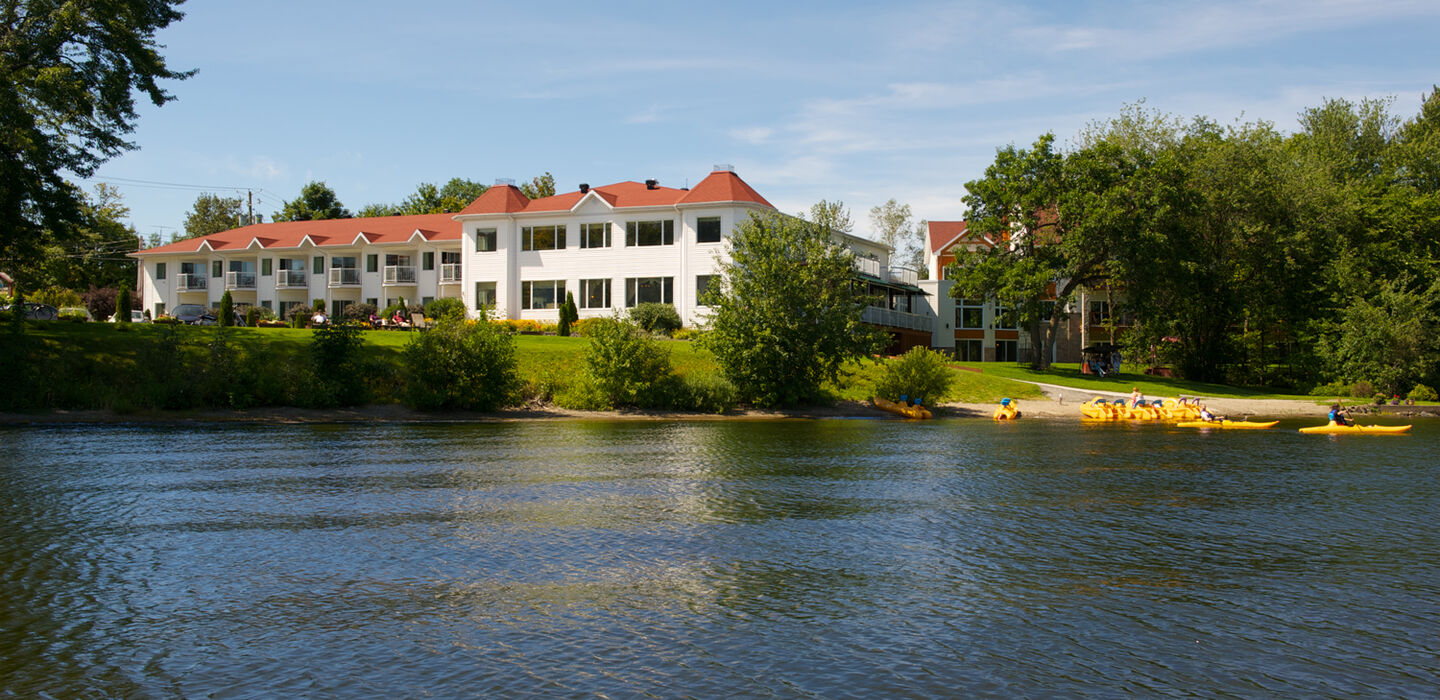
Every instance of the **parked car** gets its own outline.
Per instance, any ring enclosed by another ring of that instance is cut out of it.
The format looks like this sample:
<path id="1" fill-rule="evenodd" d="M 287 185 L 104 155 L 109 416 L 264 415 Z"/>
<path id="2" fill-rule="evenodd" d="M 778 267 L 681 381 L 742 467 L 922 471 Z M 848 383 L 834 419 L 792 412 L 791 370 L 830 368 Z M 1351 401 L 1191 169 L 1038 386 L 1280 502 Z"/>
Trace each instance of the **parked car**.
<path id="1" fill-rule="evenodd" d="M 216 317 L 209 308 L 196 304 L 181 304 L 174 308 L 169 315 L 183 323 L 191 325 L 216 325 Z"/>
<path id="2" fill-rule="evenodd" d="M 59 313 L 59 309 L 51 305 L 31 302 L 25 302 L 25 318 L 29 320 L 54 320 L 58 319 Z M 0 310 L 9 311 L 11 307 L 10 304 L 0 308 Z"/>
<path id="3" fill-rule="evenodd" d="M 150 322 L 145 318 L 144 312 L 139 310 L 130 310 L 130 321 L 133 323 L 146 323 Z M 118 314 L 113 314 L 108 318 L 108 322 L 115 323 Z"/>

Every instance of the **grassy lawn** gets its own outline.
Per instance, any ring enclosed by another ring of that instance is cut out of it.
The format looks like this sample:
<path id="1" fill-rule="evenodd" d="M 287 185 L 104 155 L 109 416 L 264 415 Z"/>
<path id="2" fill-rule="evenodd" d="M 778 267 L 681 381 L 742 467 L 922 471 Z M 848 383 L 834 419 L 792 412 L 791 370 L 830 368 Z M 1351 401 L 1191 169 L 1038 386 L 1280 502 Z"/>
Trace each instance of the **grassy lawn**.
<path id="1" fill-rule="evenodd" d="M 1128 394 L 1134 386 L 1147 396 L 1168 396 L 1189 395 L 1211 398 L 1261 399 L 1294 399 L 1320 401 L 1324 398 L 1276 392 L 1261 388 L 1238 387 L 1124 372 L 1102 378 L 1080 374 L 1078 363 L 1060 363 L 1042 371 L 1007 363 L 988 363 L 968 362 L 960 365 L 981 370 L 985 375 L 1040 382 L 1084 390 L 1096 390 Z"/>
<path id="2" fill-rule="evenodd" d="M 95 374 L 106 373 L 105 367 L 133 369 L 140 357 L 166 327 L 149 324 L 134 324 L 123 330 L 109 323 L 63 323 L 33 322 L 27 325 L 27 335 L 44 343 L 47 350 L 74 360 L 85 360 Z M 515 340 L 520 378 L 533 387 L 555 386 L 571 381 L 584 371 L 584 356 L 589 343 L 585 338 L 536 335 L 516 335 Z M 997 365 L 984 365 L 984 372 L 952 369 L 954 380 L 951 390 L 938 400 L 980 403 L 997 402 L 1000 398 L 1037 399 L 1043 396 L 1035 386 L 1011 380 L 996 370 Z M 309 361 L 305 357 L 313 332 L 306 329 L 272 328 L 227 328 L 228 335 L 249 354 L 265 357 L 268 363 L 287 364 Z M 823 388 L 825 394 L 835 400 L 867 401 L 881 372 L 881 365 L 870 360 L 847 364 L 838 381 Z M 403 360 L 402 351 L 415 334 L 396 331 L 363 331 L 364 352 L 369 359 L 400 370 Z M 718 374 L 719 368 L 712 354 L 690 341 L 660 341 L 670 354 L 672 364 L 680 375 Z M 173 331 L 189 348 L 192 357 L 200 358 L 204 345 L 223 331 L 215 327 L 175 326 Z M 1006 365 L 1007 371 L 1021 371 Z"/>

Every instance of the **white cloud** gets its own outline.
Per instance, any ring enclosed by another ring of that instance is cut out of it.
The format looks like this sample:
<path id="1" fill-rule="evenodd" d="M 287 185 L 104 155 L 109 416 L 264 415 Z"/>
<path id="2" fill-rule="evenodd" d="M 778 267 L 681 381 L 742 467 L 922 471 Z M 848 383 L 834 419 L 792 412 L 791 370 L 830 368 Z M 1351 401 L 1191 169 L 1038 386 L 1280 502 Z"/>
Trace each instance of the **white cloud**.
<path id="1" fill-rule="evenodd" d="M 767 142 L 774 135 L 774 129 L 767 127 L 749 127 L 751 128 L 730 129 L 729 134 L 733 139 L 753 144 L 761 144 Z"/>
<path id="2" fill-rule="evenodd" d="M 660 122 L 664 120 L 667 110 L 664 106 L 657 104 L 653 104 L 642 111 L 632 114 L 623 121 L 628 124 L 647 124 Z"/>

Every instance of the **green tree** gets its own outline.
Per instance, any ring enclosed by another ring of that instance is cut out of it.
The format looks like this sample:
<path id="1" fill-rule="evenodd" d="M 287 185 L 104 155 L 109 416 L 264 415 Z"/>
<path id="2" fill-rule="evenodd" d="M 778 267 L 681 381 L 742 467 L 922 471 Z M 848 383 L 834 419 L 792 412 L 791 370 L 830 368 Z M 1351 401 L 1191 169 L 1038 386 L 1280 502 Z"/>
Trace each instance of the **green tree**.
<path id="1" fill-rule="evenodd" d="M 335 192 L 324 181 L 313 181 L 303 186 L 300 195 L 294 200 L 285 202 L 281 211 L 274 214 L 273 220 L 279 222 L 351 218 L 351 213 L 343 206 Z"/>
<path id="2" fill-rule="evenodd" d="M 524 183 L 519 186 L 520 191 L 528 198 L 532 200 L 556 195 L 555 181 L 553 175 L 547 171 L 543 175 L 535 177 L 528 183 Z"/>
<path id="3" fill-rule="evenodd" d="M 136 125 L 135 95 L 142 94 L 158 107 L 175 98 L 161 88 L 160 81 L 185 79 L 194 72 L 172 71 L 159 53 L 154 34 L 183 17 L 176 0 L 120 0 L 60 3 L 46 0 L 8 0 L 0 6 L 0 184 L 0 258 L 9 261 L 12 274 L 32 268 L 47 237 L 66 246 L 85 221 L 81 191 L 65 180 L 64 172 L 90 178 L 102 163 L 137 146 L 125 138 Z"/>
<path id="4" fill-rule="evenodd" d="M 115 286 L 134 279 L 135 261 L 125 255 L 138 249 L 138 240 L 134 229 L 121 221 L 130 214 L 118 190 L 105 183 L 97 183 L 93 195 L 81 195 L 80 219 L 63 232 L 46 230 L 42 233 L 38 248 L 38 259 L 28 272 L 34 287 L 57 286 L 78 290 L 94 286 L 100 287 Z"/>
<path id="5" fill-rule="evenodd" d="M 456 409 L 487 411 L 514 403 L 519 396 L 521 384 L 513 338 L 492 324 L 467 322 L 461 313 L 440 315 L 437 325 L 428 332 L 414 335 L 403 351 L 407 379 L 405 391 L 406 402 L 413 407 L 425 410 Z"/>
<path id="6" fill-rule="evenodd" d="M 834 201 L 822 200 L 811 206 L 809 217 L 810 221 L 829 230 L 845 234 L 853 234 L 854 225 L 849 210 L 841 200 Z"/>
<path id="7" fill-rule="evenodd" d="M 399 211 L 395 205 L 386 204 L 372 203 L 361 207 L 355 214 L 356 218 L 363 218 L 382 217 L 399 215 Z"/>
<path id="8" fill-rule="evenodd" d="M 590 343 L 585 356 L 586 377 L 603 398 L 607 407 L 654 407 L 664 402 L 667 385 L 673 381 L 673 372 L 668 351 L 636 324 L 615 317 L 592 321 L 585 331 Z"/>
<path id="9" fill-rule="evenodd" d="M 1404 279 L 1382 282 L 1370 298 L 1356 298 L 1343 312 L 1334 332 L 1328 340 L 1327 349 L 1338 361 L 1336 378 L 1347 382 L 1368 381 L 1387 395 L 1401 394 L 1421 381 L 1433 381 L 1440 366 L 1440 300 L 1440 280 L 1432 281 L 1426 288 L 1416 289 Z"/>
<path id="10" fill-rule="evenodd" d="M 835 242 L 830 231 L 801 219 L 778 215 L 754 216 L 737 226 L 731 238 L 731 259 L 720 264 L 721 279 L 711 284 L 711 328 L 702 342 L 714 352 L 723 372 L 744 399 L 758 406 L 794 405 L 818 399 L 822 382 L 835 379 L 842 363 L 874 353 L 885 341 L 883 333 L 861 321 L 861 314 L 871 300 L 858 292 L 853 282 L 853 253 Z"/>
<path id="11" fill-rule="evenodd" d="M 565 300 L 559 310 L 559 317 L 558 321 L 557 334 L 563 337 L 567 337 L 571 335 L 571 327 L 578 319 L 578 310 L 573 298 L 573 293 L 567 291 Z"/>
<path id="12" fill-rule="evenodd" d="M 242 200 L 238 197 L 224 197 L 216 194 L 202 193 L 196 199 L 184 222 L 184 238 L 194 238 L 230 230 L 243 224 Z"/>
<path id="13" fill-rule="evenodd" d="M 230 290 L 227 289 L 222 295 L 219 303 L 218 316 L 217 322 L 220 327 L 230 327 L 234 325 L 235 313 L 234 304 Z"/>
<path id="14" fill-rule="evenodd" d="M 120 324 L 129 324 L 131 321 L 131 312 L 132 308 L 131 293 L 127 286 L 121 286 L 116 300 L 115 309 L 115 321 Z"/>
<path id="15" fill-rule="evenodd" d="M 461 211 L 473 201 L 488 191 L 489 187 L 478 182 L 457 177 L 450 180 L 440 188 L 439 195 L 444 212 L 449 213 Z M 551 178 L 551 188 L 553 193 L 553 178 Z"/>

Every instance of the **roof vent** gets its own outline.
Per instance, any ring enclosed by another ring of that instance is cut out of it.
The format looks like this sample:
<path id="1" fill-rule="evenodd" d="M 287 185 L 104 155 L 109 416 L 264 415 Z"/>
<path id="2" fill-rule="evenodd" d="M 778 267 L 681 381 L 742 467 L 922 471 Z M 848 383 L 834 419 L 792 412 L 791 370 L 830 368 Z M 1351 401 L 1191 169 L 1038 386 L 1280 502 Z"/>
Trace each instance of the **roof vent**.
<path id="1" fill-rule="evenodd" d="M 647 179 L 645 181 L 646 189 L 653 190 L 658 188 L 659 182 L 657 179 Z"/>
<path id="2" fill-rule="evenodd" d="M 494 186 L 514 186 L 516 181 L 512 178 L 496 178 L 494 182 Z"/>
<path id="3" fill-rule="evenodd" d="M 588 193 L 590 189 L 590 185 L 587 183 L 580 183 L 579 188 L 579 192 L 582 194 Z"/>
<path id="4" fill-rule="evenodd" d="M 730 164 L 714 164 L 711 172 L 734 172 L 734 166 Z"/>

